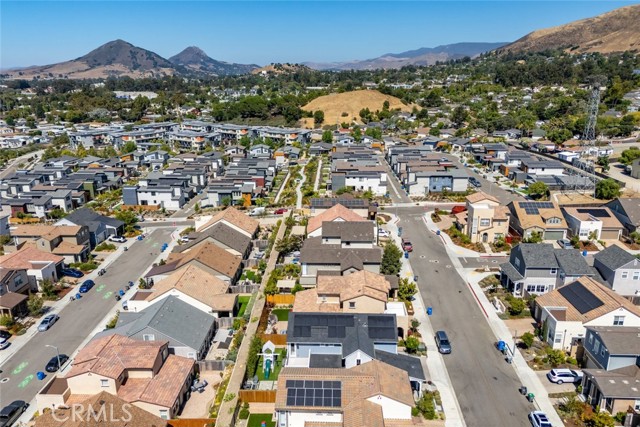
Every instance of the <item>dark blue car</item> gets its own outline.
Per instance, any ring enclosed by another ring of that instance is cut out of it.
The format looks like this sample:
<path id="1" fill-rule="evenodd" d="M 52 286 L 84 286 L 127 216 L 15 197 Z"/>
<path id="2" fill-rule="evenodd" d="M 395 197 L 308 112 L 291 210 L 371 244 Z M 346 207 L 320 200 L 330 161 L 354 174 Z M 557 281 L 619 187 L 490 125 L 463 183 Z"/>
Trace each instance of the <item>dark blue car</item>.
<path id="1" fill-rule="evenodd" d="M 92 280 L 87 280 L 83 282 L 79 289 L 80 294 L 81 293 L 85 293 L 89 291 L 95 284 Z"/>
<path id="2" fill-rule="evenodd" d="M 64 268 L 61 270 L 63 275 L 75 278 L 80 278 L 84 276 L 84 274 L 80 271 L 76 269 L 70 268 Z"/>

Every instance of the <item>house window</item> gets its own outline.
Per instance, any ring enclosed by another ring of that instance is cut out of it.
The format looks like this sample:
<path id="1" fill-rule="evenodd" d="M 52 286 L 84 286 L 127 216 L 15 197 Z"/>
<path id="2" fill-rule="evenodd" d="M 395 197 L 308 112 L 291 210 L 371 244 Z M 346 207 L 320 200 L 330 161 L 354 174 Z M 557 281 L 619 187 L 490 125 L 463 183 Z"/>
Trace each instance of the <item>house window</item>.
<path id="1" fill-rule="evenodd" d="M 102 379 L 100 380 L 101 384 L 101 387 L 109 387 L 109 380 L 107 379 Z"/>
<path id="2" fill-rule="evenodd" d="M 555 275 L 557 274 L 557 270 L 556 268 L 552 268 L 551 270 L 550 268 L 550 273 L 551 275 Z"/>
<path id="3" fill-rule="evenodd" d="M 557 334 L 555 334 L 555 338 L 554 342 L 556 343 L 560 343 L 562 342 L 563 334 L 559 333 Z"/>
<path id="4" fill-rule="evenodd" d="M 597 354 L 600 348 L 600 341 L 596 341 L 593 348 L 594 350 L 594 354 Z"/>
<path id="5" fill-rule="evenodd" d="M 628 273 L 627 271 L 623 271 L 621 277 L 623 279 L 627 279 L 628 277 Z"/>
<path id="6" fill-rule="evenodd" d="M 159 413 L 160 418 L 164 419 L 168 419 L 168 410 L 160 410 Z"/>
<path id="7" fill-rule="evenodd" d="M 633 280 L 639 280 L 640 278 L 640 272 L 634 272 L 633 275 Z"/>
<path id="8" fill-rule="evenodd" d="M 155 339 L 155 338 L 154 334 L 143 334 L 143 341 L 154 341 Z"/>
<path id="9" fill-rule="evenodd" d="M 481 219 L 480 220 L 480 226 L 490 226 L 491 222 L 491 219 L 487 219 L 483 218 Z"/>
<path id="10" fill-rule="evenodd" d="M 634 409 L 636 411 L 640 411 L 640 400 L 635 400 Z"/>
<path id="11" fill-rule="evenodd" d="M 515 258 L 515 266 L 518 267 L 520 266 L 520 260 L 519 258 Z"/>
<path id="12" fill-rule="evenodd" d="M 351 309 L 355 309 L 356 307 L 356 303 L 354 302 L 349 302 L 349 308 Z"/>
<path id="13" fill-rule="evenodd" d="M 614 316 L 613 326 L 623 326 L 624 324 L 624 322 L 625 316 Z"/>
<path id="14" fill-rule="evenodd" d="M 601 357 L 604 357 L 605 355 L 605 348 L 604 345 L 601 349 L 600 354 Z"/>
<path id="15" fill-rule="evenodd" d="M 588 341 L 590 345 L 593 344 L 593 335 L 591 335 L 590 334 L 589 339 Z"/>
<path id="16" fill-rule="evenodd" d="M 19 286 L 23 283 L 22 276 L 17 276 L 19 277 L 14 278 L 14 284 L 17 288 Z"/>
<path id="17" fill-rule="evenodd" d="M 544 285 L 536 285 L 536 292 L 539 293 L 544 293 L 546 290 L 546 286 Z"/>

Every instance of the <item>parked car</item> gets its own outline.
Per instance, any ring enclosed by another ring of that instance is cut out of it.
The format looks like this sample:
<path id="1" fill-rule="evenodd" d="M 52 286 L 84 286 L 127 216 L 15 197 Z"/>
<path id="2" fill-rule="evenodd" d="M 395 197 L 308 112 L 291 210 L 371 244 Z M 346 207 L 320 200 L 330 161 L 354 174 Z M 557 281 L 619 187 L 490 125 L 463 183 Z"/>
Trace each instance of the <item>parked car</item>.
<path id="1" fill-rule="evenodd" d="M 0 412 L 0 427 L 8 427 L 12 426 L 15 422 L 25 411 L 28 408 L 29 404 L 24 401 L 20 400 L 16 400 L 11 403 L 3 408 Z"/>
<path id="2" fill-rule="evenodd" d="M 41 332 L 47 331 L 52 325 L 56 323 L 59 318 L 59 316 L 55 314 L 53 314 L 45 316 L 38 327 L 38 331 Z"/>
<path id="3" fill-rule="evenodd" d="M 109 241 L 121 243 L 125 243 L 127 240 L 125 237 L 121 236 L 110 235 L 108 239 Z"/>
<path id="4" fill-rule="evenodd" d="M 541 411 L 532 411 L 528 416 L 531 423 L 533 427 L 552 427 L 552 425 L 545 413 Z"/>
<path id="5" fill-rule="evenodd" d="M 46 372 L 50 372 L 50 373 L 58 371 L 60 369 L 61 365 L 64 365 L 69 358 L 68 356 L 64 354 L 60 354 L 59 356 L 59 360 L 58 361 L 58 356 L 55 356 L 50 359 L 45 368 Z"/>
<path id="6" fill-rule="evenodd" d="M 413 249 L 412 244 L 408 238 L 402 238 L 402 249 L 407 252 L 412 252 Z"/>
<path id="7" fill-rule="evenodd" d="M 0 338 L 8 339 L 13 335 L 7 331 L 1 330 L 0 331 Z"/>
<path id="8" fill-rule="evenodd" d="M 446 332 L 442 331 L 437 331 L 435 335 L 435 339 L 439 352 L 443 354 L 450 354 L 452 350 L 450 342 Z"/>
<path id="9" fill-rule="evenodd" d="M 285 208 L 280 208 L 275 210 L 274 214 L 279 215 L 283 214 L 289 210 Z"/>
<path id="10" fill-rule="evenodd" d="M 388 238 L 390 237 L 390 235 L 389 231 L 380 228 L 379 227 L 378 232 L 379 237 Z"/>
<path id="11" fill-rule="evenodd" d="M 186 243 L 190 242 L 190 241 L 189 237 L 185 236 L 181 236 L 183 237 L 180 237 L 179 241 L 182 243 Z"/>
<path id="12" fill-rule="evenodd" d="M 469 183 L 475 187 L 479 188 L 480 187 L 482 186 L 481 182 L 476 178 L 474 177 L 470 177 L 469 179 Z"/>
<path id="13" fill-rule="evenodd" d="M 0 350 L 2 350 L 8 347 L 10 343 L 9 344 L 8 338 L 0 338 Z"/>
<path id="14" fill-rule="evenodd" d="M 257 207 L 259 208 L 255 208 L 250 211 L 249 216 L 258 216 L 264 214 L 266 211 L 267 210 L 263 207 Z"/>
<path id="15" fill-rule="evenodd" d="M 559 239 L 561 240 L 557 240 L 558 245 L 563 249 L 573 249 L 573 245 L 571 244 L 570 240 L 566 239 Z"/>
<path id="16" fill-rule="evenodd" d="M 80 278 L 84 276 L 84 273 L 83 273 L 79 270 L 71 268 L 63 268 L 61 271 L 63 275 L 75 278 Z"/>
<path id="17" fill-rule="evenodd" d="M 568 383 L 577 383 L 582 381 L 583 377 L 583 372 L 570 369 L 552 369 L 547 373 L 547 377 L 550 382 L 559 384 Z"/>
<path id="18" fill-rule="evenodd" d="M 85 293 L 89 291 L 95 284 L 92 280 L 87 280 L 83 282 L 79 289 L 80 294 L 81 293 Z"/>

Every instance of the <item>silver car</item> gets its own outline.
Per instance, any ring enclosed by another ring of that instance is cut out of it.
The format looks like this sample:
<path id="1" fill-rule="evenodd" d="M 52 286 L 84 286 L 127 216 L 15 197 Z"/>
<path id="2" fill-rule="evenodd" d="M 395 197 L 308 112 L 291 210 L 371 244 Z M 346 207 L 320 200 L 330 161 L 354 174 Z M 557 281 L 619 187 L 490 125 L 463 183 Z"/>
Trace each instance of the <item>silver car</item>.
<path id="1" fill-rule="evenodd" d="M 582 381 L 583 377 L 583 372 L 571 369 L 551 369 L 547 374 L 548 381 L 559 384 L 568 383 L 577 383 Z"/>
<path id="2" fill-rule="evenodd" d="M 38 327 L 38 331 L 41 332 L 47 331 L 59 318 L 59 316 L 55 314 L 51 314 L 43 318 L 39 326 Z"/>

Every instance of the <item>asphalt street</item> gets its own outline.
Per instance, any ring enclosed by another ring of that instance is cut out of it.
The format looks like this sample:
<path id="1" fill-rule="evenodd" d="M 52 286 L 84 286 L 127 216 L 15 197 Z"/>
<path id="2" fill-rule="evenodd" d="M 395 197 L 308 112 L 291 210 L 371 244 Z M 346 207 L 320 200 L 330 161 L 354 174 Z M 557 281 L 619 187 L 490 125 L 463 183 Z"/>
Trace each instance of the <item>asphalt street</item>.
<path id="1" fill-rule="evenodd" d="M 526 415 L 536 408 L 517 392 L 521 384 L 513 368 L 495 348 L 496 339 L 485 317 L 469 287 L 452 264 L 440 237 L 428 231 L 422 219 L 424 208 L 401 208 L 386 208 L 391 212 L 397 212 L 404 236 L 410 236 L 414 248 L 409 259 L 414 272 L 418 277 L 418 284 L 425 306 L 434 308 L 431 322 L 434 330 L 446 330 L 452 343 L 452 353 L 443 357 L 466 423 L 467 427 L 524 427 L 530 425 Z"/>
<path id="2" fill-rule="evenodd" d="M 142 241 L 137 241 L 124 253 L 109 265 L 104 266 L 107 271 L 105 275 L 94 279 L 96 285 L 80 299 L 70 303 L 58 313 L 61 319 L 46 332 L 39 332 L 34 336 L 17 352 L 0 367 L 2 371 L 0 383 L 0 407 L 17 399 L 30 402 L 53 374 L 49 374 L 43 382 L 36 378 L 37 371 L 44 371 L 45 364 L 55 355 L 55 350 L 44 346 L 49 345 L 57 346 L 61 354 L 72 355 L 76 350 L 116 304 L 115 293 L 130 281 L 136 282 L 157 257 L 161 250 L 162 243 L 170 241 L 172 229 L 158 229 L 153 231 Z"/>

